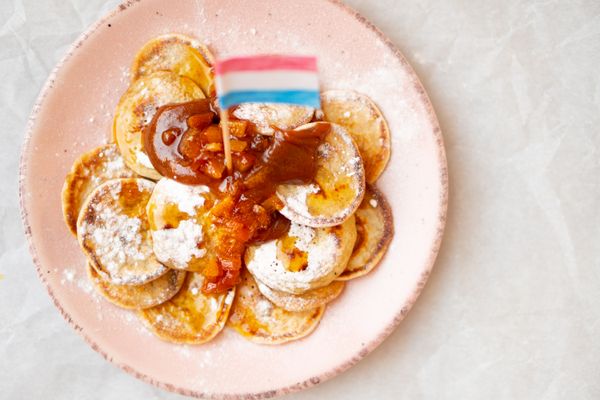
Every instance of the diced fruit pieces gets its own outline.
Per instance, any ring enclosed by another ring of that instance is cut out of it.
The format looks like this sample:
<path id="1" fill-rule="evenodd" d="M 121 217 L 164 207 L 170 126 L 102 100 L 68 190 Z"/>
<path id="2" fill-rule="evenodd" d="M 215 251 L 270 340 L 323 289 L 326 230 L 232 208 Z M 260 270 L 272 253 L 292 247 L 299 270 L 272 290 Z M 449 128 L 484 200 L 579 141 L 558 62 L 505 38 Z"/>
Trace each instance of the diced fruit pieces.
<path id="1" fill-rule="evenodd" d="M 247 121 L 237 120 L 230 120 L 228 124 L 229 128 L 230 135 L 236 137 L 241 138 L 246 136 L 247 134 L 247 129 L 248 123 Z M 223 122 L 220 123 L 223 124 Z"/>
<path id="2" fill-rule="evenodd" d="M 208 113 L 202 114 L 197 114 L 190 116 L 187 120 L 187 124 L 189 128 L 193 128 L 195 129 L 202 130 L 207 127 L 212 123 L 212 114 Z"/>
<path id="3" fill-rule="evenodd" d="M 222 138 L 222 132 L 218 125 L 211 125 L 210 126 L 206 128 L 203 132 L 203 137 L 206 142 L 211 143 L 222 143 L 223 139 Z"/>
<path id="4" fill-rule="evenodd" d="M 204 146 L 205 150 L 212 152 L 219 152 L 223 151 L 223 145 L 220 143 L 208 143 L 205 147 Z"/>
<path id="5" fill-rule="evenodd" d="M 230 143 L 231 150 L 234 152 L 241 152 L 245 150 L 247 146 L 247 142 L 239 140 L 231 140 Z"/>
<path id="6" fill-rule="evenodd" d="M 189 160 L 193 160 L 199 156 L 202 150 L 202 131 L 195 129 L 189 129 L 184 135 L 181 140 L 179 144 L 179 152 L 185 159 Z"/>

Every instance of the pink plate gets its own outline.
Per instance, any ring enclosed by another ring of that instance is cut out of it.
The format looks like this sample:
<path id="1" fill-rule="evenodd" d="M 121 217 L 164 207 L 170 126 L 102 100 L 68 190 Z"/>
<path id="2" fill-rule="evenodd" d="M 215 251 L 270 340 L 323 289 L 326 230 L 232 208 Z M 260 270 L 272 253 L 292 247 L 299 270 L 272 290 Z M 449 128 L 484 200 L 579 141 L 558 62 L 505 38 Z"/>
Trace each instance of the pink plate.
<path id="1" fill-rule="evenodd" d="M 447 170 L 442 137 L 434 112 L 420 82 L 400 53 L 380 32 L 352 10 L 336 2 L 324 0 L 283 1 L 189 0 L 147 0 L 128 2 L 83 34 L 48 80 L 34 108 L 22 156 L 20 186 L 23 219 L 37 271 L 60 312 L 96 351 L 129 373 L 165 389 L 196 396 L 242 398 L 268 397 L 305 388 L 326 380 L 356 363 L 384 340 L 401 321 L 415 301 L 431 270 L 439 247 L 445 221 L 447 198 Z M 149 39 L 171 31 L 202 37 L 218 56 L 254 53 L 301 53 L 318 55 L 323 88 L 355 89 L 370 96 L 382 109 L 392 132 L 392 156 L 388 167 L 378 184 L 393 208 L 396 234 L 381 265 L 369 276 L 350 282 L 342 296 L 330 306 L 316 331 L 305 339 L 285 345 L 272 347 L 253 344 L 227 329 L 214 341 L 202 346 L 183 346 L 162 342 L 146 331 L 131 312 L 120 310 L 94 294 L 84 272 L 84 256 L 63 222 L 60 195 L 64 177 L 79 154 L 106 141 L 110 134 L 113 110 L 128 84 L 127 71 L 137 50 Z"/>

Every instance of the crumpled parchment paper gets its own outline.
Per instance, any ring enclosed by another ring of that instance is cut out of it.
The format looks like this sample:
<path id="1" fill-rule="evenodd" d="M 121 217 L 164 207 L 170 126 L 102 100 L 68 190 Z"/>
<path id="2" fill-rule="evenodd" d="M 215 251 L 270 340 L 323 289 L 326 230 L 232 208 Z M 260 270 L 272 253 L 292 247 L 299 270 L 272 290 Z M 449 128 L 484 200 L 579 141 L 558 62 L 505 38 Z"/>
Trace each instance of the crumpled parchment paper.
<path id="1" fill-rule="evenodd" d="M 400 47 L 423 81 L 431 97 L 444 131 L 449 161 L 451 197 L 447 229 L 438 264 L 421 298 L 397 331 L 369 357 L 347 373 L 308 392 L 291 395 L 290 399 L 354 398 L 497 399 L 600 399 L 600 86 L 600 1 L 443 1 L 348 0 L 349 4 L 375 22 Z M 28 115 L 43 82 L 69 46 L 85 28 L 119 3 L 115 0 L 1 0 L 0 5 L 0 291 L 0 399 L 72 399 L 179 398 L 136 380 L 102 359 L 62 320 L 38 279 L 27 249 L 18 210 L 18 158 Z"/>

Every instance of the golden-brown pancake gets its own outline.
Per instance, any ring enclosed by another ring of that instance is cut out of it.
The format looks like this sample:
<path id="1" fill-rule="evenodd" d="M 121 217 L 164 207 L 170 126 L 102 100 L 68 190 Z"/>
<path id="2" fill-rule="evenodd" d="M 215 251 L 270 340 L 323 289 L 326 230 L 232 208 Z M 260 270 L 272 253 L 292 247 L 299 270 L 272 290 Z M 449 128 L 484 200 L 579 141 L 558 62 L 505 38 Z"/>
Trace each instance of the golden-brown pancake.
<path id="1" fill-rule="evenodd" d="M 130 178 L 110 180 L 99 186 L 91 193 L 82 207 L 77 224 L 77 235 L 80 244 L 89 261 L 102 278 L 113 284 L 122 285 L 142 285 L 166 273 L 168 269 L 156 259 L 152 249 L 152 240 L 146 213 L 146 206 L 155 184 L 150 180 Z"/>
<path id="2" fill-rule="evenodd" d="M 70 231 L 75 235 L 77 230 L 77 220 L 82 204 L 94 188 L 111 179 L 122 178 L 132 178 L 136 175 L 133 171 L 126 167 L 116 144 L 105 144 L 83 154 L 76 160 L 66 178 L 62 192 L 62 204 L 64 219 Z"/>
<path id="3" fill-rule="evenodd" d="M 275 129 L 284 130 L 291 130 L 310 122 L 313 117 L 315 110 L 310 107 L 282 104 L 249 103 L 245 103 L 234 108 L 233 114 L 236 118 L 252 122 L 255 126 L 257 131 L 264 135 L 273 135 Z"/>
<path id="4" fill-rule="evenodd" d="M 257 286 L 262 295 L 274 304 L 288 311 L 297 312 L 311 310 L 323 306 L 336 299 L 341 293 L 345 286 L 344 282 L 338 281 L 334 281 L 326 286 L 310 290 L 301 294 L 293 294 L 273 289 L 257 280 L 256 281 Z"/>
<path id="5" fill-rule="evenodd" d="M 167 71 L 160 71 L 144 76 L 132 83 L 128 89 L 121 98 L 116 110 L 113 127 L 113 134 L 128 167 L 140 175 L 157 181 L 161 176 L 153 167 L 143 147 L 143 139 L 142 134 L 143 130 L 151 121 L 157 109 L 165 104 L 186 102 L 205 97 L 200 87 L 189 78 Z"/>
<path id="6" fill-rule="evenodd" d="M 142 285 L 135 286 L 129 285 L 115 285 L 104 280 L 95 270 L 90 263 L 87 263 L 88 276 L 93 283 L 97 291 L 105 297 L 110 302 L 120 307 L 128 309 L 143 309 L 155 306 L 165 302 L 177 294 L 184 282 L 186 273 L 185 271 L 170 270 L 160 277 Z"/>
<path id="7" fill-rule="evenodd" d="M 202 274 L 189 272 L 182 288 L 177 295 L 168 301 L 160 305 L 140 311 L 138 315 L 144 321 L 151 331 L 164 340 L 177 343 L 198 344 L 204 343 L 212 339 L 221 331 L 225 324 L 234 298 L 236 289 L 232 288 L 228 292 L 220 294 L 204 294 L 201 289 L 204 281 Z"/>
<path id="8" fill-rule="evenodd" d="M 318 148 L 317 161 L 317 170 L 314 183 L 302 185 L 288 184 L 277 186 L 277 196 L 285 203 L 281 213 L 289 219 L 294 222 L 314 227 L 325 227 L 339 225 L 353 214 L 358 207 L 364 195 L 365 185 L 363 163 L 356 146 L 349 134 L 339 125 L 331 124 L 331 131 L 327 134 Z M 297 128 L 302 129 L 307 126 Z"/>
<path id="9" fill-rule="evenodd" d="M 156 37 L 145 44 L 137 54 L 131 68 L 133 81 L 158 71 L 171 71 L 179 75 L 186 76 L 198 84 L 206 96 L 214 95 L 214 74 L 212 68 L 214 58 L 209 49 L 199 41 L 191 37 L 179 34 L 167 34 Z"/>
<path id="10" fill-rule="evenodd" d="M 291 312 L 275 305 L 261 294 L 254 279 L 248 272 L 244 271 L 242 275 L 242 282 L 237 288 L 237 293 L 228 323 L 228 325 L 250 341 L 262 344 L 280 344 L 299 339 L 308 335 L 315 329 L 321 319 L 326 306 L 321 306 L 307 311 L 297 312 Z"/>
<path id="11" fill-rule="evenodd" d="M 365 275 L 375 268 L 385 253 L 393 236 L 393 222 L 392 213 L 388 203 L 382 193 L 372 186 L 368 185 L 365 197 L 359 208 L 355 214 L 356 219 L 357 237 L 356 243 L 351 257 L 345 270 L 338 278 L 338 280 L 348 280 Z"/>
<path id="12" fill-rule="evenodd" d="M 338 124 L 344 127 L 353 138 L 357 145 L 365 165 L 366 181 L 373 184 L 384 170 L 389 160 L 391 144 L 389 128 L 385 119 L 375 103 L 365 95 L 349 90 L 331 90 L 322 93 L 322 107 L 325 120 Z"/>
<path id="13" fill-rule="evenodd" d="M 209 212 L 215 201 L 214 196 L 210 191 L 209 187 L 202 185 L 185 185 L 164 177 L 156 185 L 147 206 L 147 213 L 153 240 L 153 248 L 157 259 L 170 268 L 201 272 L 209 266 L 218 269 L 214 242 L 211 238 L 211 218 Z"/>
<path id="14" fill-rule="evenodd" d="M 245 263 L 249 271 L 259 280 L 271 288 L 293 294 L 300 294 L 329 284 L 343 272 L 352 252 L 356 238 L 356 231 L 354 217 L 352 216 L 342 224 L 334 227 L 322 228 L 313 228 L 295 223 L 291 224 L 288 233 L 277 239 L 261 244 L 248 247 L 245 254 Z"/>

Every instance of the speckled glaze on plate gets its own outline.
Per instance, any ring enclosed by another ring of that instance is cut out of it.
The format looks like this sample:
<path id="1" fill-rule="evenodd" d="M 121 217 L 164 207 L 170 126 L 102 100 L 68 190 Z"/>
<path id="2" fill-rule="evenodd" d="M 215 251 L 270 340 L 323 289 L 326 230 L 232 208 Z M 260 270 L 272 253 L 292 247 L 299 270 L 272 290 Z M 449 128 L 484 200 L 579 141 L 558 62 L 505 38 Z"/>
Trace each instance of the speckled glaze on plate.
<path id="1" fill-rule="evenodd" d="M 48 80 L 34 108 L 22 154 L 20 184 L 22 216 L 37 271 L 59 311 L 96 351 L 128 372 L 161 388 L 199 397 L 266 398 L 310 387 L 347 369 L 369 353 L 389 335 L 410 309 L 428 278 L 440 245 L 447 206 L 447 170 L 442 137 L 433 109 L 416 75 L 397 49 L 380 32 L 357 13 L 334 0 L 273 0 L 251 1 L 221 0 L 145 0 L 127 2 L 88 30 L 73 47 Z M 257 53 L 302 53 L 318 55 L 322 88 L 354 89 L 369 95 L 381 108 L 388 121 L 392 135 L 392 154 L 389 166 L 376 185 L 388 199 L 394 215 L 395 236 L 381 265 L 367 277 L 350 282 L 342 296 L 329 306 L 319 327 L 307 338 L 287 345 L 270 347 L 253 344 L 227 329 L 214 341 L 202 346 L 183 346 L 162 342 L 149 333 L 131 312 L 116 308 L 96 295 L 86 277 L 84 256 L 62 220 L 60 198 L 62 183 L 73 161 L 83 152 L 109 139 L 113 111 L 128 82 L 127 70 L 137 50 L 151 37 L 170 32 L 189 34 L 205 39 L 217 56 Z"/>

